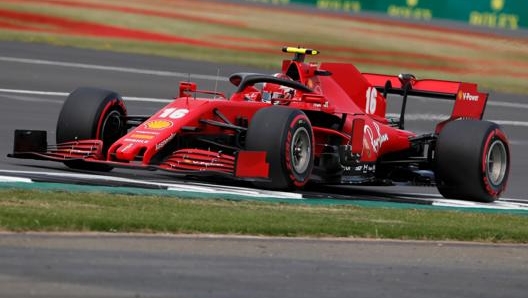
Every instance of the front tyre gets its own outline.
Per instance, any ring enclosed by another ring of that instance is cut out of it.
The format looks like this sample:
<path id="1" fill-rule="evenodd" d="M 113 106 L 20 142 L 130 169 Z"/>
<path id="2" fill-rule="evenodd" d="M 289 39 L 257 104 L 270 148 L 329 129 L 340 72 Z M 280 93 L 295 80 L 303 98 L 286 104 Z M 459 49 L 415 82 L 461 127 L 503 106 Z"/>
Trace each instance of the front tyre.
<path id="1" fill-rule="evenodd" d="M 267 151 L 267 158 L 270 168 L 269 173 L 271 181 L 267 182 L 254 182 L 257 187 L 272 189 L 280 189 L 285 190 L 299 188 L 303 187 L 308 181 L 312 171 L 314 162 L 313 137 L 312 127 L 308 118 L 302 111 L 294 109 L 278 106 L 272 106 L 258 111 L 252 118 L 248 128 L 246 142 L 246 149 L 253 151 Z"/>
<path id="2" fill-rule="evenodd" d="M 435 157 L 435 173 L 438 190 L 446 198 L 469 200 L 483 202 L 492 202 L 498 198 L 506 187 L 510 166 L 510 157 L 509 146 L 506 136 L 497 124 L 488 121 L 466 120 L 458 120 L 447 123 L 441 132 L 437 141 Z"/>
<path id="3" fill-rule="evenodd" d="M 70 94 L 63 105 L 58 119 L 56 133 L 56 140 L 58 144 L 60 143 L 79 140 L 96 139 L 103 141 L 103 154 L 106 155 L 109 147 L 122 136 L 127 132 L 126 124 L 124 119 L 127 114 L 124 103 L 120 95 L 112 91 L 87 87 L 83 87 L 75 90 Z M 106 165 L 90 163 L 78 160 L 64 161 L 65 166 L 76 169 L 104 171 L 109 171 L 113 168 Z"/>

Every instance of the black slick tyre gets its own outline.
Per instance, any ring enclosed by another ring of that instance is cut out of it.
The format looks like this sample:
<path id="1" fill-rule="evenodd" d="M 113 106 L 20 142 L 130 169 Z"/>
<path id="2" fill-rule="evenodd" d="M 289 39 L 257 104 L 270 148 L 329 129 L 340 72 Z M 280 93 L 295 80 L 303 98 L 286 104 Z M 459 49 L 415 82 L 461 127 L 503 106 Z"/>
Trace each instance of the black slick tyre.
<path id="1" fill-rule="evenodd" d="M 70 141 L 90 139 L 97 139 L 103 141 L 103 153 L 105 156 L 110 145 L 126 133 L 126 124 L 124 118 L 127 114 L 125 106 L 121 96 L 117 93 L 112 91 L 95 88 L 86 87 L 82 87 L 73 91 L 68 97 L 63 105 L 58 119 L 56 131 L 56 138 L 57 144 Z M 113 168 L 107 165 L 91 163 L 77 160 L 64 161 L 65 166 L 76 169 L 104 171 L 109 171 Z"/>
<path id="2" fill-rule="evenodd" d="M 285 107 L 277 106 L 273 106 L 259 110 L 253 117 L 248 128 L 246 140 L 246 149 L 254 151 L 267 151 L 267 161 L 270 167 L 269 174 L 271 178 L 269 182 L 256 182 L 255 185 L 262 188 L 286 190 L 291 189 L 302 188 L 309 180 L 314 165 L 313 132 L 310 122 L 306 115 L 302 111 Z"/>
<path id="3" fill-rule="evenodd" d="M 435 153 L 435 178 L 439 192 L 447 198 L 486 202 L 492 202 L 497 199 L 505 189 L 510 169 L 510 157 L 509 146 L 506 136 L 497 124 L 488 121 L 466 120 L 458 120 L 447 123 L 441 131 L 437 141 Z"/>

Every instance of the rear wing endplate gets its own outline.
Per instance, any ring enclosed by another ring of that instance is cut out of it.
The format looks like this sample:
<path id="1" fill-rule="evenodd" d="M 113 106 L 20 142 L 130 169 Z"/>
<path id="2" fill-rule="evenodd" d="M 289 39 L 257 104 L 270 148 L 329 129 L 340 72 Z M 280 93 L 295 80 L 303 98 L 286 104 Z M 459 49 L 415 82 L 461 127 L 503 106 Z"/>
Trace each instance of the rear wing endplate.
<path id="1" fill-rule="evenodd" d="M 382 92 L 385 98 L 390 94 L 397 94 L 403 96 L 404 100 L 401 113 L 402 117 L 400 121 L 403 129 L 403 116 L 405 113 L 405 107 L 407 96 L 415 96 L 451 100 L 455 101 L 453 109 L 450 117 L 447 121 L 454 120 L 460 118 L 482 119 L 489 94 L 478 91 L 477 84 L 471 83 L 429 79 L 417 80 L 411 75 L 404 74 L 397 76 L 393 76 L 377 74 L 363 73 L 363 75 L 368 82 Z"/>

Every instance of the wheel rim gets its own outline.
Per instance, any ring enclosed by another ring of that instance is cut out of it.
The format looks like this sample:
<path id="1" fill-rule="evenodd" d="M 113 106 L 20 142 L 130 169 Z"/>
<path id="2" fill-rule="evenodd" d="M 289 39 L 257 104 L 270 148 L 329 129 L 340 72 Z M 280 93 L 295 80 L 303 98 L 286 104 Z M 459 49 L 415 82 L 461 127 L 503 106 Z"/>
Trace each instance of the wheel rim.
<path id="1" fill-rule="evenodd" d="M 307 130 L 303 127 L 296 130 L 292 138 L 291 149 L 292 160 L 292 164 L 294 169 L 297 173 L 304 173 L 308 168 L 310 163 L 311 153 L 311 148 L 310 137 Z"/>
<path id="2" fill-rule="evenodd" d="M 117 140 L 121 135 L 122 130 L 121 115 L 120 111 L 114 110 L 109 113 L 103 122 L 100 134 L 100 138 L 106 146 L 110 144 Z"/>
<path id="3" fill-rule="evenodd" d="M 507 151 L 505 146 L 503 142 L 499 140 L 495 140 L 490 146 L 487 154 L 486 163 L 486 168 L 487 170 L 486 174 L 488 179 L 490 183 L 496 186 L 500 185 L 503 181 L 506 174 L 507 166 Z"/>

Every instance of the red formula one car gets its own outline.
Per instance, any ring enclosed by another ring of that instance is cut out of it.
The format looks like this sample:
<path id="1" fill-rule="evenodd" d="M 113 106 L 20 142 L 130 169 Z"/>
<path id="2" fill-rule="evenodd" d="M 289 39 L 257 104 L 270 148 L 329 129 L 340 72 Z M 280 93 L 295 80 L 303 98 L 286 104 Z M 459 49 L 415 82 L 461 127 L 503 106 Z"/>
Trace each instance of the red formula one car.
<path id="1" fill-rule="evenodd" d="M 30 130 L 15 130 L 14 153 L 9 157 L 55 160 L 75 169 L 110 171 L 114 166 L 164 170 L 189 175 L 220 175 L 251 182 L 257 187 L 283 190 L 301 188 L 307 184 L 386 184 L 391 181 L 435 184 L 443 197 L 488 202 L 498 198 L 505 188 L 510 168 L 509 142 L 497 123 L 481 121 L 488 95 L 477 90 L 476 84 L 438 80 L 418 80 L 408 73 L 397 76 L 361 73 L 353 65 L 344 63 L 307 63 L 304 56 L 318 54 L 315 50 L 286 47 L 282 51 L 294 54 L 293 60 L 283 60 L 281 73 L 275 75 L 237 73 L 230 76 L 230 82 L 236 86 L 236 91 L 228 98 L 221 93 L 201 90 L 192 82 L 180 82 L 179 96 L 152 116 L 130 116 L 121 97 L 115 92 L 92 88 L 78 88 L 67 97 L 59 116 L 56 131 L 56 146 L 47 146 L 46 131 Z M 409 95 L 451 100 L 454 104 L 451 116 L 436 125 L 435 131 L 420 135 L 404 129 L 405 108 Z M 399 119 L 386 118 L 386 101 L 389 94 L 401 95 L 403 103 Z"/>

